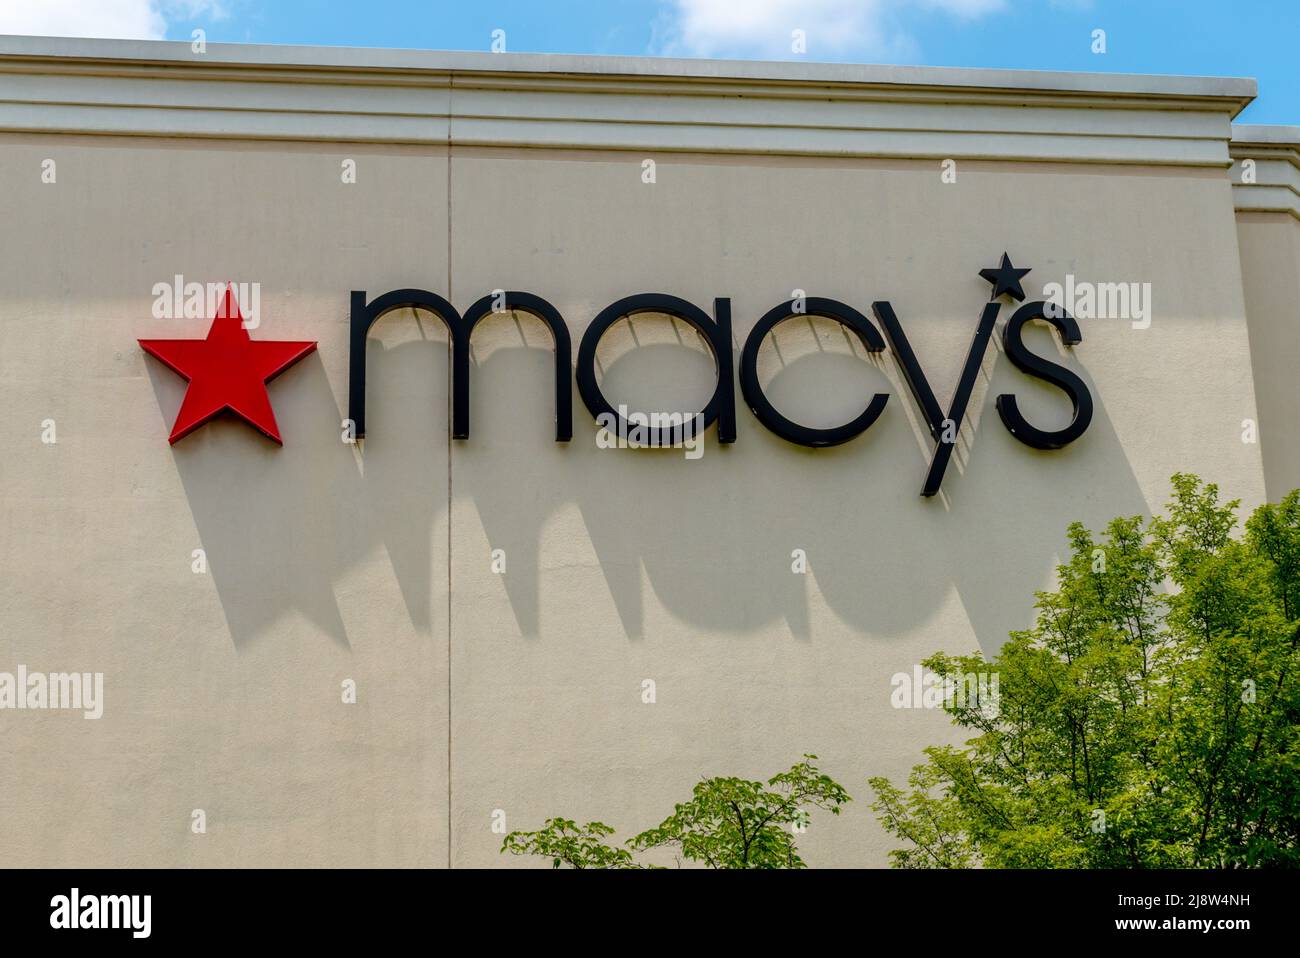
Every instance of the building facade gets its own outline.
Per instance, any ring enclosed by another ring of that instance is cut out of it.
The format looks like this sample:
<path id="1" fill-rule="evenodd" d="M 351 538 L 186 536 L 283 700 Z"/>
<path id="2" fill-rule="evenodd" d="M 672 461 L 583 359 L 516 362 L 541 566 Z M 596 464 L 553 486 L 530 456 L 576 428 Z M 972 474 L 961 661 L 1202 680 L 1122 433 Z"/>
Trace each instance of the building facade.
<path id="1" fill-rule="evenodd" d="M 895 681 L 936 651 L 990 653 L 1033 618 L 1033 592 L 1051 587 L 1069 523 L 1160 511 L 1175 472 L 1197 472 L 1251 508 L 1300 484 L 1300 443 L 1290 425 L 1300 404 L 1300 137 L 1295 129 L 1231 125 L 1256 92 L 1253 80 L 822 65 L 0 38 L 0 356 L 1 672 L 103 674 L 98 718 L 32 701 L 1 710 L 0 855 L 19 865 L 503 865 L 500 828 L 534 828 L 550 815 L 609 822 L 625 837 L 659 822 L 708 774 L 766 778 L 810 752 L 856 799 L 839 818 L 815 817 L 799 845 L 812 866 L 884 865 L 890 843 L 869 812 L 868 775 L 903 779 L 926 745 L 961 741 L 939 709 L 899 708 Z M 250 341 L 316 343 L 268 384 L 280 445 L 236 415 L 196 416 L 183 438 L 188 371 L 140 341 L 205 340 L 230 282 Z M 597 423 L 594 396 L 627 415 L 711 411 L 708 429 L 683 447 L 647 449 Z"/>

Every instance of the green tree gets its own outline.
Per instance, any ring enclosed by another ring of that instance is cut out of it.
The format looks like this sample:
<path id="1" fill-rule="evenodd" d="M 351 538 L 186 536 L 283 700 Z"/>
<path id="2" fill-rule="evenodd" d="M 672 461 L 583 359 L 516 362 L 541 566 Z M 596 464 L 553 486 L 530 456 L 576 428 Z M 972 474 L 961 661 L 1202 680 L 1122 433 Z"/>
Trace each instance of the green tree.
<path id="1" fill-rule="evenodd" d="M 945 679 L 992 670 L 999 674 L 997 705 L 954 699 L 945 705 L 955 724 L 976 734 L 962 747 L 932 747 L 903 790 L 883 778 L 873 778 L 874 808 L 886 830 L 907 843 L 890 854 L 895 867 L 1237 867 L 1300 865 L 1300 577 L 1300 492 L 1255 511 L 1238 537 L 1235 501 L 1220 503 L 1217 486 L 1177 474 L 1167 517 L 1114 519 L 1099 539 L 1077 522 L 1069 527 L 1070 558 L 1058 568 L 1058 588 L 1038 595 L 1036 626 L 1012 636 L 990 663 L 975 656 L 934 656 L 924 664 Z"/>
<path id="2" fill-rule="evenodd" d="M 807 867 L 796 851 L 795 828 L 805 821 L 809 808 L 822 808 L 838 816 L 841 805 L 851 800 L 843 788 L 814 765 L 815 755 L 808 754 L 798 763 L 764 783 L 730 777 L 714 777 L 696 784 L 690 801 L 675 806 L 674 813 L 657 826 L 636 836 L 628 843 L 638 849 L 673 847 L 686 859 L 722 869 Z"/>
<path id="3" fill-rule="evenodd" d="M 617 869 L 638 867 L 627 850 L 605 844 L 602 839 L 614 833 L 614 828 L 600 822 L 591 822 L 580 826 L 574 821 L 561 818 L 547 819 L 542 829 L 532 832 L 514 831 L 505 836 L 501 851 L 521 855 L 535 855 L 552 859 L 552 868 L 560 868 L 563 864 L 576 869 L 595 868 Z"/>
<path id="4" fill-rule="evenodd" d="M 713 777 L 696 784 L 690 801 L 676 805 L 673 813 L 658 826 L 629 839 L 626 845 L 637 851 L 663 847 L 673 847 L 682 858 L 716 868 L 806 868 L 797 852 L 795 834 L 813 807 L 836 813 L 851 798 L 839 784 L 816 768 L 816 755 L 804 755 L 804 760 L 764 782 L 728 777 Z M 506 836 L 500 851 L 549 857 L 557 868 L 564 864 L 577 868 L 640 868 L 627 849 L 607 845 L 601 840 L 613 833 L 612 827 L 596 821 L 580 827 L 569 819 L 548 819 L 543 829 L 533 832 L 513 832 Z"/>

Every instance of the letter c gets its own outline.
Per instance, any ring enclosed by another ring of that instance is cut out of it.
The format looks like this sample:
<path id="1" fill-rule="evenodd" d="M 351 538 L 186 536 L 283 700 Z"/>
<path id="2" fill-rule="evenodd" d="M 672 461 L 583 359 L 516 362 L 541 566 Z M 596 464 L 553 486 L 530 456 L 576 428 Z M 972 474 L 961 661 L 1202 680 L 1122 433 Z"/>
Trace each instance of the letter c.
<path id="1" fill-rule="evenodd" d="M 803 446 L 816 448 L 842 444 L 865 432 L 879 417 L 885 409 L 889 393 L 876 393 L 862 414 L 849 422 L 833 428 L 812 428 L 792 421 L 776 410 L 764 393 L 758 377 L 757 364 L 759 350 L 766 335 L 782 322 L 797 316 L 814 316 L 834 320 L 852 331 L 869 352 L 882 352 L 885 348 L 884 339 L 871 321 L 853 308 L 832 299 L 810 297 L 805 299 L 803 312 L 796 313 L 794 299 L 776 306 L 761 318 L 750 333 L 743 348 L 740 369 L 740 381 L 743 397 L 753 413 L 766 428 L 787 441 Z"/>

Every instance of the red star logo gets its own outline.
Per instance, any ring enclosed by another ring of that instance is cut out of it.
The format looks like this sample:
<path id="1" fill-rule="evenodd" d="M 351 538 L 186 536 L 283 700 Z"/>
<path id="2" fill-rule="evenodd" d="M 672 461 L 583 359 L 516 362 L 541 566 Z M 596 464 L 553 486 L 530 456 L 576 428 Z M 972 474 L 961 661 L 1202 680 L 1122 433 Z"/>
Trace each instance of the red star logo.
<path id="1" fill-rule="evenodd" d="M 169 440 L 172 445 L 225 410 L 233 412 L 278 444 L 282 444 L 265 384 L 315 349 L 317 342 L 253 341 L 246 330 L 232 291 L 228 285 L 223 303 L 204 340 L 138 340 L 142 348 L 189 382 Z"/>

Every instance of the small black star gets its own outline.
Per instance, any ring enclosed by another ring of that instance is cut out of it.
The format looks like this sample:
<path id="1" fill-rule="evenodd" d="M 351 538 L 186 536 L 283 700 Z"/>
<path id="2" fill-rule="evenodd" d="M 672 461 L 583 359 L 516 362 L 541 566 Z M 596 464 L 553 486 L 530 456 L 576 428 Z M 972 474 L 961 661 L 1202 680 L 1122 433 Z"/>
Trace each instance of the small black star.
<path id="1" fill-rule="evenodd" d="M 1013 267 L 1008 254 L 1004 252 L 999 268 L 985 268 L 980 271 L 980 276 L 993 285 L 993 292 L 990 299 L 994 299 L 1006 292 L 1020 302 L 1026 298 L 1020 280 L 1032 269 L 1028 268 L 1019 269 Z"/>

